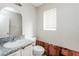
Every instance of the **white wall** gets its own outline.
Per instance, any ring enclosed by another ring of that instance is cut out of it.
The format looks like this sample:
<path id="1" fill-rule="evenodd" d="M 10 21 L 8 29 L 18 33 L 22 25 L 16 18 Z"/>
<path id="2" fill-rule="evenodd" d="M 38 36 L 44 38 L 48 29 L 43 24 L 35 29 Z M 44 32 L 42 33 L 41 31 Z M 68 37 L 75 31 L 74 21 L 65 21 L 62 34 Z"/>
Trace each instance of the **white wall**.
<path id="1" fill-rule="evenodd" d="M 55 4 L 51 3 L 53 4 L 45 4 L 41 6 L 38 8 L 37 7 L 38 17 L 37 25 L 38 23 L 37 28 L 37 32 L 38 38 L 49 43 L 54 44 L 67 48 L 74 50 L 79 51 L 79 46 L 78 48 L 79 42 L 79 4 Z M 57 27 L 56 31 L 44 31 L 43 28 L 43 12 L 47 10 L 52 9 L 52 8 L 56 8 L 57 10 Z"/>
<path id="2" fill-rule="evenodd" d="M 34 8 L 31 4 L 25 3 L 27 4 L 22 4 L 22 6 L 20 7 L 11 3 L 0 3 L 0 10 L 5 7 L 12 7 L 22 14 L 22 31 L 23 35 L 27 35 L 32 34 L 36 35 L 35 30 L 36 32 L 35 28 L 36 26 L 35 25 L 36 15 L 36 11 L 35 6 Z"/>

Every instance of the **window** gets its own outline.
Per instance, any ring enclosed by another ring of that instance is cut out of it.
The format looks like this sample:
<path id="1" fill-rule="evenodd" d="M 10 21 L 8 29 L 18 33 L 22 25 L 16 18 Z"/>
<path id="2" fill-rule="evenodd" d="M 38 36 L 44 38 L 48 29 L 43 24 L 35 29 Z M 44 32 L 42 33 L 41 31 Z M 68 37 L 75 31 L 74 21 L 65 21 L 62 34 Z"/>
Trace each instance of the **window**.
<path id="1" fill-rule="evenodd" d="M 43 18 L 43 29 L 46 30 L 56 30 L 56 8 L 55 8 L 48 10 L 44 11 Z"/>

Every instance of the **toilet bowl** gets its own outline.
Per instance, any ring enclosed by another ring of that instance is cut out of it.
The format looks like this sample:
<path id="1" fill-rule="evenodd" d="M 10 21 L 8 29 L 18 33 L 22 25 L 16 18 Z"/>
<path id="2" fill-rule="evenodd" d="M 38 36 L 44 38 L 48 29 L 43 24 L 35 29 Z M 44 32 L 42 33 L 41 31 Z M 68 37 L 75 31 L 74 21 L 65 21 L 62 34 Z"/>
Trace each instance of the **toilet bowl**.
<path id="1" fill-rule="evenodd" d="M 32 48 L 32 55 L 35 56 L 42 56 L 43 55 L 45 50 L 44 49 L 42 46 L 36 45 L 36 37 L 25 36 L 27 37 L 24 37 L 32 41 L 33 41 L 32 46 L 33 50 Z"/>
<path id="2" fill-rule="evenodd" d="M 42 56 L 44 53 L 44 48 L 41 46 L 37 45 L 33 47 L 33 55 L 36 56 Z"/>

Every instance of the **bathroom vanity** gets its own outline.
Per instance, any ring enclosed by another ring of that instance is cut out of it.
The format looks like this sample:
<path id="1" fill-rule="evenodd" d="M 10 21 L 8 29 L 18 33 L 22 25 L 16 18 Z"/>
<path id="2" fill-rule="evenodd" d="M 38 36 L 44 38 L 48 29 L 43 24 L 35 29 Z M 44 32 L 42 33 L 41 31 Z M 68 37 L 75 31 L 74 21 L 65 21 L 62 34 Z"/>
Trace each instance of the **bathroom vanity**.
<path id="1" fill-rule="evenodd" d="M 10 41 L 9 41 L 5 43 L 0 46 L 0 56 L 32 56 L 32 51 L 33 45 L 36 43 L 34 42 L 36 41 L 32 40 L 25 38 L 27 39 L 22 38 L 24 39 L 20 38 L 22 39 L 18 39 L 14 41 L 11 41 L 13 43 L 9 43 Z M 9 44 L 9 45 L 8 46 L 8 44 Z M 14 45 L 14 46 L 13 47 L 13 45 Z"/>
<path id="2" fill-rule="evenodd" d="M 0 12 L 0 21 L 1 19 L 0 25 L 1 23 L 0 28 L 0 56 L 31 56 L 32 54 L 32 48 L 34 41 L 30 40 L 27 38 L 20 38 L 21 35 L 22 37 L 22 15 L 14 9 L 9 7 L 7 7 L 3 8 Z"/>
<path id="3" fill-rule="evenodd" d="M 22 48 L 21 48 L 14 52 L 8 55 L 9 56 L 32 56 L 32 46 L 33 48 L 32 44 L 32 43 L 27 46 Z"/>

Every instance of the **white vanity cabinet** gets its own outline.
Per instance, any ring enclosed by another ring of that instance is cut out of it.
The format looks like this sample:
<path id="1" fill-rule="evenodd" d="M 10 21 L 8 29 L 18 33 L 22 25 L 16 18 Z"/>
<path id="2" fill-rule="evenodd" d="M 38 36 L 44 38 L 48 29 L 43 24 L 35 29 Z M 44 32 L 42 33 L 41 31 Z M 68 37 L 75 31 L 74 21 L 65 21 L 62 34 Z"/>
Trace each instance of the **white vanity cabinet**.
<path id="1" fill-rule="evenodd" d="M 31 45 L 33 44 L 29 45 L 23 49 L 23 48 L 13 53 L 8 55 L 9 56 L 32 56 L 32 51 L 33 45 Z"/>
<path id="2" fill-rule="evenodd" d="M 30 45 L 26 47 L 22 50 L 22 56 L 32 56 L 32 50 L 33 46 L 31 45 Z"/>
<path id="3" fill-rule="evenodd" d="M 23 49 L 19 50 L 7 56 L 21 56 L 22 54 L 22 50 Z"/>

